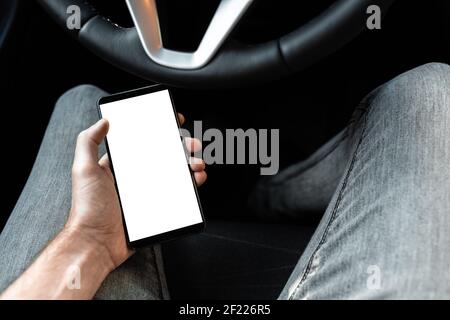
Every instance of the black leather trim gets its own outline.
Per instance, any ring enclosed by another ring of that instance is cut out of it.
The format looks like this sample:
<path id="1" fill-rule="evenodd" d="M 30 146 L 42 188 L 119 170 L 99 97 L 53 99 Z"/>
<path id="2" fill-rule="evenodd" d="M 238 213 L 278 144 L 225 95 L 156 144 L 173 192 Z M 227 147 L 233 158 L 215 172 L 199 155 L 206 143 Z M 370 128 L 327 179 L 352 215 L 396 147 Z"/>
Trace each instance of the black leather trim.
<path id="1" fill-rule="evenodd" d="M 16 16 L 18 5 L 17 0 L 8 0 L 0 2 L 0 12 L 1 10 L 0 17 L 0 50 L 1 50 L 9 34 L 9 32 L 12 26 Z"/>
<path id="2" fill-rule="evenodd" d="M 307 24 L 280 39 L 280 48 L 287 63 L 293 71 L 297 71 L 310 65 L 342 47 L 353 39 L 366 28 L 367 15 L 366 10 L 371 5 L 378 5 L 382 9 L 382 13 L 386 13 L 388 7 L 392 4 L 393 0 L 340 0 L 335 3 L 327 10 Z"/>
<path id="3" fill-rule="evenodd" d="M 163 67 L 150 60 L 142 47 L 135 28 L 122 28 L 112 24 L 100 16 L 96 16 L 86 23 L 80 32 L 78 40 L 95 53 L 118 67 L 147 79 L 170 85 L 194 88 L 218 88 L 250 85 L 281 77 L 288 74 L 288 70 L 280 55 L 276 41 L 254 46 L 247 46 L 230 41 L 208 65 L 198 70 L 181 70 Z"/>

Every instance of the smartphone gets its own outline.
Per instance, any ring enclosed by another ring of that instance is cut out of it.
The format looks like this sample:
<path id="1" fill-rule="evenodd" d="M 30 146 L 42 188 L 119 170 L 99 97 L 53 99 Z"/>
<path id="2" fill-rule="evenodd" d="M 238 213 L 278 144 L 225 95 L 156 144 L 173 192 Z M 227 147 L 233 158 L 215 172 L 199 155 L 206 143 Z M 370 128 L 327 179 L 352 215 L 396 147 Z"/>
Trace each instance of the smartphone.
<path id="1" fill-rule="evenodd" d="M 156 85 L 100 98 L 98 102 L 99 117 L 109 120 L 110 127 L 105 142 L 121 207 L 127 241 L 131 247 L 137 247 L 173 239 L 185 235 L 204 230 L 205 222 L 194 178 L 189 166 L 186 148 L 180 135 L 180 126 L 170 91 L 164 86 Z"/>

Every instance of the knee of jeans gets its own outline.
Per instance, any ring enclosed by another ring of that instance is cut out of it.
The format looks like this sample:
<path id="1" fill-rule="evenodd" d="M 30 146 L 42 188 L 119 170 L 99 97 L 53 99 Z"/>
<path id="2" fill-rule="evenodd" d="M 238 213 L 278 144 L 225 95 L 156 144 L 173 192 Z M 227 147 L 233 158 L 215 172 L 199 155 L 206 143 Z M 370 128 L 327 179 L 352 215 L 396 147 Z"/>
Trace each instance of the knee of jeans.
<path id="1" fill-rule="evenodd" d="M 69 112 L 84 113 L 88 111 L 93 108 L 96 108 L 96 100 L 104 94 L 104 91 L 93 85 L 87 84 L 82 84 L 84 85 L 79 85 L 65 92 L 56 102 L 54 112 Z"/>
<path id="2" fill-rule="evenodd" d="M 414 69 L 403 74 L 392 80 L 378 90 L 377 94 L 372 101 L 372 108 L 371 112 L 379 119 L 383 120 L 383 126 L 389 126 L 396 130 L 405 129 L 404 132 L 410 132 L 434 129 L 448 119 L 450 119 L 450 66 L 439 63 L 430 63 Z"/>

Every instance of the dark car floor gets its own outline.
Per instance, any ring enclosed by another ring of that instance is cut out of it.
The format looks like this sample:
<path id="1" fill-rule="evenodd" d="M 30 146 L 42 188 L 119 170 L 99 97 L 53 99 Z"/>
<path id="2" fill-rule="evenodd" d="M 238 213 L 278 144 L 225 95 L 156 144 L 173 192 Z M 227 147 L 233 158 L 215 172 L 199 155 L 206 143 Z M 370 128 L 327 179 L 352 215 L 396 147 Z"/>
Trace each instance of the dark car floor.
<path id="1" fill-rule="evenodd" d="M 207 222 L 206 232 L 162 244 L 162 248 L 169 291 L 172 299 L 276 299 L 279 295 L 314 231 L 316 225 L 309 223 L 304 225 L 288 224 L 268 224 L 260 222 L 250 222 L 213 220 Z"/>

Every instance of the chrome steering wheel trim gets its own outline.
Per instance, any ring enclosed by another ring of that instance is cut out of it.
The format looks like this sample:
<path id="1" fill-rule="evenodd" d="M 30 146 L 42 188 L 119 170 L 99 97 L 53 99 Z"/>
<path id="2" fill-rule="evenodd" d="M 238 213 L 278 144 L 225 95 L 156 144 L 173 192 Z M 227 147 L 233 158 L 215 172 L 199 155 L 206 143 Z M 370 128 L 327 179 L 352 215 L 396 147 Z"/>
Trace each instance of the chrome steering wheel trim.
<path id="1" fill-rule="evenodd" d="M 182 52 L 164 48 L 158 14 L 156 0 L 126 0 L 127 5 L 139 35 L 140 40 L 145 51 L 149 58 L 160 65 L 172 68 L 187 70 L 197 69 L 206 65 L 213 57 L 227 38 L 230 33 L 239 21 L 254 0 L 222 0 L 219 5 L 213 18 L 207 30 L 196 51 L 192 52 Z"/>

